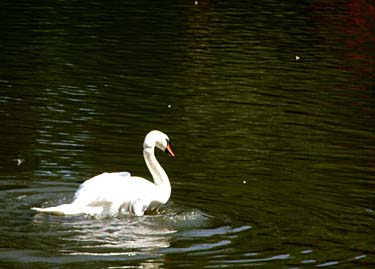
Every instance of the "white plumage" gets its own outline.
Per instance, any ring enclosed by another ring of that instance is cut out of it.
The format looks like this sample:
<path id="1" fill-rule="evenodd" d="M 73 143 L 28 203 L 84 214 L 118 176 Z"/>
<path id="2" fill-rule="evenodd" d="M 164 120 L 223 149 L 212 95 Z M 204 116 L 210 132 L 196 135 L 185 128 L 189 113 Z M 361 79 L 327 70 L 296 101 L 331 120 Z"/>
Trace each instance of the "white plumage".
<path id="1" fill-rule="evenodd" d="M 139 177 L 134 177 L 128 172 L 103 173 L 87 180 L 81 184 L 75 195 L 72 204 L 63 204 L 59 206 L 46 208 L 31 208 L 35 211 L 46 213 L 68 215 L 85 214 L 107 216 L 116 216 L 127 212 L 141 217 L 147 209 L 152 209 L 160 204 L 165 204 L 169 199 L 171 192 L 171 186 L 167 175 L 157 160 L 154 154 L 155 147 L 167 152 L 174 158 L 174 154 L 171 149 L 168 136 L 160 131 L 151 131 L 146 135 L 143 146 L 143 153 L 146 164 L 154 180 L 154 183 L 146 179 Z"/>

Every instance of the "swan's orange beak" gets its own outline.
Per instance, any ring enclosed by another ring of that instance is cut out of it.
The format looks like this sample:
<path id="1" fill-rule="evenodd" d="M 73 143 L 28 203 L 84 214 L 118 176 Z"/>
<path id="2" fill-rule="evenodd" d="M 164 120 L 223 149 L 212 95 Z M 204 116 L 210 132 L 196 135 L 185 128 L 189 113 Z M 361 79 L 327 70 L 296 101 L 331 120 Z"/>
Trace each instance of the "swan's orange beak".
<path id="1" fill-rule="evenodd" d="M 171 157 L 175 157 L 175 155 L 172 150 L 170 144 L 168 143 L 165 150 Z"/>

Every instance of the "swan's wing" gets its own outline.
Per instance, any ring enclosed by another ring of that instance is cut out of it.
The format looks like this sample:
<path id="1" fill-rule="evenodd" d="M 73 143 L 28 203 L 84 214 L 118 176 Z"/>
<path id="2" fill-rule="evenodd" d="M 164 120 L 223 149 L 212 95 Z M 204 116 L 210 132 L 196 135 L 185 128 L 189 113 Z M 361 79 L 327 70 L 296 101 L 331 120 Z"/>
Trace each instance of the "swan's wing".
<path id="1" fill-rule="evenodd" d="M 128 180 L 131 178 L 131 174 L 128 172 L 117 172 L 111 173 L 105 172 L 87 180 L 81 184 L 75 194 L 74 199 L 76 199 L 80 196 L 81 196 L 85 193 L 93 193 L 91 194 L 97 193 L 104 189 L 108 189 L 109 186 L 115 186 L 119 184 L 119 182 Z"/>
<path id="2" fill-rule="evenodd" d="M 131 177 L 129 172 L 119 172 L 117 173 L 104 173 L 90 179 L 81 184 L 75 195 L 73 203 L 76 203 L 82 205 L 88 205 L 93 206 L 93 205 L 110 203 L 111 204 L 121 204 L 125 202 L 133 202 L 143 196 L 152 197 L 157 193 L 156 187 L 152 182 L 140 177 Z"/>
<path id="3" fill-rule="evenodd" d="M 131 174 L 129 172 L 125 171 L 121 172 L 106 173 L 109 174 L 114 175 L 125 178 L 130 177 L 131 177 Z"/>

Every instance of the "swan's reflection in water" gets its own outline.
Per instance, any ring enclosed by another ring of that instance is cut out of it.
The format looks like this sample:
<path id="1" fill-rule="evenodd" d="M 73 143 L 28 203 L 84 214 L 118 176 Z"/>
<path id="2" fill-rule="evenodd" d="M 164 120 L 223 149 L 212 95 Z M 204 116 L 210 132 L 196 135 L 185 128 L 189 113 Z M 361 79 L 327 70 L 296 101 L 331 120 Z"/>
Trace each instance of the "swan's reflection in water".
<path id="1" fill-rule="evenodd" d="M 75 231 L 75 234 L 67 239 L 71 247 L 72 244 L 78 248 L 67 250 L 65 254 L 76 255 L 119 255 L 119 254 L 132 256 L 146 252 L 151 252 L 158 249 L 169 247 L 169 243 L 170 235 L 176 231 L 165 226 L 160 216 L 146 216 L 142 218 L 129 217 L 125 219 L 101 220 L 86 220 L 69 224 L 70 228 Z"/>
<path id="2" fill-rule="evenodd" d="M 210 255 L 224 257 L 236 238 L 243 237 L 242 233 L 246 233 L 252 227 L 248 226 L 241 226 L 234 228 L 219 219 L 210 216 L 197 209 L 191 209 L 178 207 L 168 204 L 162 213 L 153 215 L 146 215 L 142 217 L 126 216 L 121 218 L 97 219 L 82 216 L 70 217 L 54 216 L 42 214 L 35 215 L 34 222 L 35 228 L 40 236 L 44 238 L 41 242 L 47 242 L 46 237 L 56 238 L 52 242 L 58 242 L 58 246 L 53 249 L 49 257 L 41 257 L 38 253 L 31 255 L 42 262 L 67 263 L 79 263 L 83 262 L 92 264 L 101 263 L 103 268 L 164 268 L 166 262 L 172 262 L 169 258 L 175 254 L 190 253 L 195 257 L 202 255 Z"/>
<path id="3" fill-rule="evenodd" d="M 159 250 L 169 248 L 171 240 L 177 232 L 207 226 L 209 222 L 209 217 L 199 210 L 194 209 L 181 211 L 174 208 L 168 208 L 163 213 L 154 215 L 146 215 L 142 217 L 126 216 L 121 218 L 101 219 L 95 219 L 83 216 L 69 217 L 51 216 L 40 214 L 35 216 L 34 222 L 54 223 L 55 229 L 58 225 L 58 231 L 56 236 L 61 236 L 61 244 L 60 253 L 64 255 L 83 256 L 100 256 L 104 257 L 115 256 L 125 256 L 130 257 L 149 255 L 159 257 L 160 255 Z"/>

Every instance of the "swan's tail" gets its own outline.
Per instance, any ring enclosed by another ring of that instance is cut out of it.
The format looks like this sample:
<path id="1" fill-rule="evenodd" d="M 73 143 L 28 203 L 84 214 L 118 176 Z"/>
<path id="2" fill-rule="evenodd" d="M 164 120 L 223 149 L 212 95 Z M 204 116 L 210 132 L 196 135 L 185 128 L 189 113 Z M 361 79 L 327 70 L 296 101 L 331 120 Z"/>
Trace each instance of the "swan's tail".
<path id="1" fill-rule="evenodd" d="M 62 204 L 62 205 L 54 207 L 42 208 L 40 208 L 34 207 L 30 209 L 43 213 L 59 215 L 74 215 L 83 213 L 76 205 L 70 204 Z"/>

